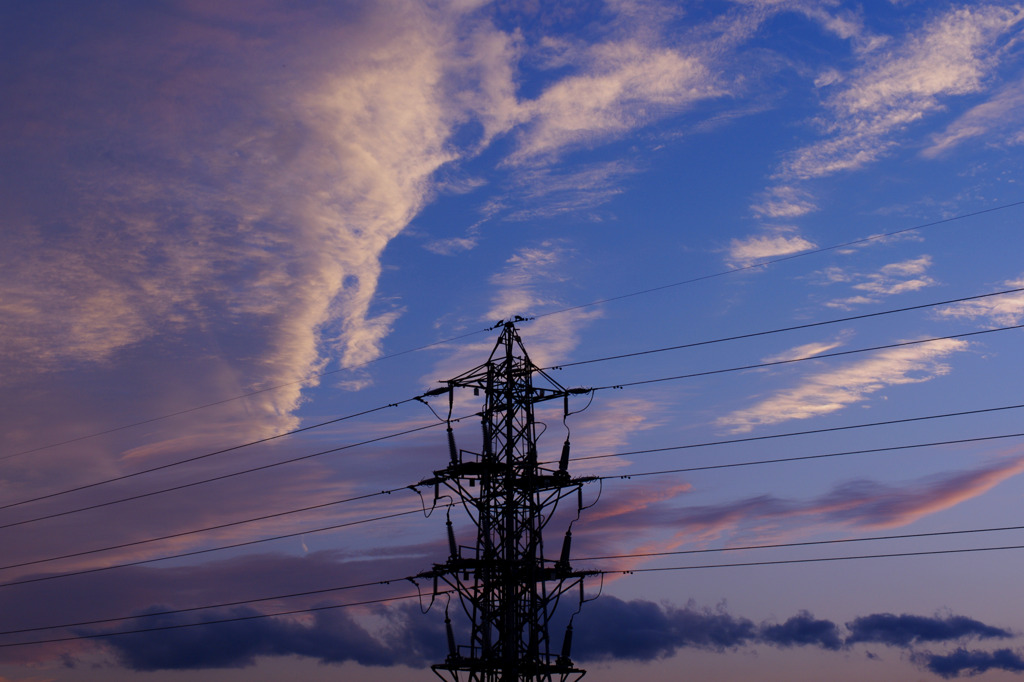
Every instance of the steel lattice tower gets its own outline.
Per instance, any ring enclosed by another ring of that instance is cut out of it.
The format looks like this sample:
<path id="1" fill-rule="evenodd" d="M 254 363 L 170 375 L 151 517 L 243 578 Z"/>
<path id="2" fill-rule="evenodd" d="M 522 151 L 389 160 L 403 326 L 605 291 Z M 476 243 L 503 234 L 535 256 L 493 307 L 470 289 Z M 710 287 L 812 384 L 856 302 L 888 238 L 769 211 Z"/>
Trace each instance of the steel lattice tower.
<path id="1" fill-rule="evenodd" d="M 569 561 L 572 523 L 568 524 L 557 560 L 546 557 L 542 534 L 561 500 L 575 493 L 578 503 L 576 519 L 582 509 L 582 485 L 592 477 L 573 478 L 568 474 L 569 438 L 565 440 L 557 466 L 547 467 L 538 462 L 537 429 L 533 407 L 539 403 L 562 399 L 566 418 L 569 414 L 569 395 L 589 390 L 563 388 L 530 361 L 515 326 L 518 319 L 500 324 L 501 334 L 487 362 L 446 382 L 448 387 L 429 392 L 435 396 L 448 392 L 451 407 L 455 388 L 470 388 L 485 397 L 482 412 L 483 448 L 478 454 L 456 448 L 449 415 L 449 465 L 417 485 L 434 488 L 435 505 L 442 496 L 442 487 L 465 509 L 476 528 L 475 546 L 460 546 L 456 541 L 450 514 L 447 523 L 450 555 L 447 561 L 416 577 L 433 580 L 434 595 L 439 594 L 439 581 L 444 583 L 460 605 L 470 624 L 469 644 L 457 645 L 450 615 L 445 610 L 449 653 L 445 661 L 431 667 L 440 678 L 454 682 L 576 681 L 586 673 L 571 662 L 572 619 L 560 643 L 553 645 L 549 630 L 554 612 L 562 596 L 578 588 L 580 605 L 583 601 L 583 579 L 594 572 L 572 570 Z"/>

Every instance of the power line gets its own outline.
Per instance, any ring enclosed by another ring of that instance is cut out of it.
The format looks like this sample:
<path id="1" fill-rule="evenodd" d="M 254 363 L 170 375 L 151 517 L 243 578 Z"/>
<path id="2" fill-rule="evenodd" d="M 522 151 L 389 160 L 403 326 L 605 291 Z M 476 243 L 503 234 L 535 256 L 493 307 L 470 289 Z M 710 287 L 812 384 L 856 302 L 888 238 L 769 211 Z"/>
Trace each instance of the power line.
<path id="1" fill-rule="evenodd" d="M 829 562 L 853 560 L 924 556 L 937 555 L 962 554 L 967 553 L 1024 549 L 1024 545 L 1011 545 L 1005 546 L 907 552 L 831 557 L 809 558 L 735 563 L 712 564 L 669 567 L 656 567 L 629 569 L 613 571 L 600 571 L 605 575 L 628 575 L 636 573 L 674 571 L 743 567 Z"/>
<path id="2" fill-rule="evenodd" d="M 122 616 L 45 626 L 26 628 L 4 631 L 0 631 L 0 636 L 5 635 L 21 634 L 46 630 L 85 626 L 129 620 L 171 615 L 218 608 L 223 608 L 286 599 L 317 595 L 360 588 L 387 585 L 393 582 L 405 581 L 404 577 L 388 580 L 381 580 L 328 588 L 263 597 L 204 605 L 177 609 L 173 609 Z"/>
<path id="3" fill-rule="evenodd" d="M 132 634 L 162 631 L 235 622 L 255 620 L 283 616 L 319 612 L 341 608 L 384 603 L 419 598 L 419 593 L 401 596 L 330 605 L 265 614 L 256 614 L 191 623 L 116 631 L 104 633 L 86 634 L 26 642 L 0 644 L 0 648 L 5 648 L 90 639 L 103 638 Z M 450 590 L 437 591 L 437 595 L 450 594 Z"/>
<path id="4" fill-rule="evenodd" d="M 591 390 L 604 390 L 746 370 L 841 356 L 979 335 L 1022 328 L 1024 324 L 932 338 L 810 356 L 672 376 L 597 387 Z M 411 398 L 393 403 L 243 444 L 112 478 L 0 506 L 0 510 L 79 491 L 165 469 L 247 447 L 400 405 L 418 398 Z M 0 529 L 119 503 L 220 479 L 220 477 L 198 482 L 85 507 L 6 525 L 0 525 Z M 668 350 L 782 331 L 835 322 L 831 321 L 807 325 L 691 344 L 585 361 L 552 367 L 552 369 Z M 955 300 L 967 300 L 1023 290 L 1016 289 L 1007 291 Z M 233 476 L 261 469 L 256 468 L 225 476 Z M 304 458 L 282 461 L 283 464 Z M 885 311 L 874 315 L 879 315 L 897 311 Z M 324 453 L 317 453 L 308 457 L 335 451 L 331 450 Z M 918 307 L 928 307 L 936 303 Z M 841 321 L 858 318 L 845 318 Z"/>
<path id="5" fill-rule="evenodd" d="M 468 333 L 379 357 L 359 364 L 311 375 L 306 378 L 267 387 L 220 400 L 104 430 L 49 444 L 13 453 L 0 457 L 2 461 L 27 454 L 82 441 L 190 413 L 264 393 L 299 384 L 351 369 L 356 369 L 380 361 L 423 350 L 455 341 L 489 331 L 491 327 Z"/>
<path id="6" fill-rule="evenodd" d="M 979 335 L 1024 328 L 1024 324 L 998 328 L 896 343 L 865 348 L 834 352 L 802 357 L 707 371 L 621 383 L 593 388 L 594 391 L 600 390 L 615 389 L 683 379 L 782 365 L 811 360 L 837 357 L 861 353 L 909 346 L 939 341 L 970 337 Z"/>
<path id="7" fill-rule="evenodd" d="M 884 541 L 975 534 L 1024 530 L 1024 525 L 1012 526 L 927 532 L 863 537 L 845 538 L 838 539 L 730 547 L 684 550 L 660 552 L 651 552 L 596 556 L 575 558 L 575 561 L 591 561 L 630 558 L 648 558 L 666 556 L 701 554 L 768 549 L 794 548 L 798 547 L 856 543 L 863 542 Z"/>
<path id="8" fill-rule="evenodd" d="M 593 561 L 628 558 L 643 558 L 756 550 L 763 549 L 776 549 L 864 542 L 899 540 L 1024 530 L 1024 525 L 941 531 L 809 541 L 715 548 L 589 556 L 576 558 L 575 561 Z M 125 620 L 171 615 L 190 612 L 308 596 L 367 587 L 385 585 L 406 580 L 406 578 L 388 579 L 328 588 L 196 606 L 123 616 L 4 631 L 0 631 L 0 635 L 20 634 L 38 631 L 100 624 Z"/>
<path id="9" fill-rule="evenodd" d="M 1024 291 L 1024 287 L 1006 290 L 900 308 L 887 310 L 793 326 L 677 345 L 566 363 L 545 368 L 549 370 L 559 370 L 570 367 L 607 361 L 634 357 L 731 341 L 751 338 L 785 332 L 800 330 L 905 312 L 924 309 Z"/>
<path id="10" fill-rule="evenodd" d="M 840 457 L 845 456 L 903 450 L 1004 439 L 1024 437 L 1024 433 L 1007 434 L 941 441 L 847 451 L 742 462 L 688 467 L 656 471 L 595 477 L 596 480 L 625 480 L 642 477 L 742 467 Z"/>
<path id="11" fill-rule="evenodd" d="M 0 566 L 0 570 L 4 570 L 80 556 L 131 547 L 213 531 L 281 517 L 288 515 L 334 506 L 345 503 L 367 499 L 399 491 L 406 488 L 397 488 L 309 506 L 220 524 L 156 537 L 133 541 L 101 548 L 21 563 Z"/>
<path id="12" fill-rule="evenodd" d="M 645 449 L 615 453 L 577 457 L 573 457 L 570 461 L 578 461 L 663 452 L 757 441 L 823 433 L 913 422 L 987 413 L 1024 408 L 1024 404 L 1011 405 L 920 416 L 881 421 L 808 430 L 721 440 Z"/>
<path id="13" fill-rule="evenodd" d="M 384 360 L 423 350 L 491 331 L 493 326 L 409 349 L 385 355 L 357 365 L 310 375 L 305 378 L 250 391 L 242 394 L 108 429 L 0 456 L 0 461 L 113 433 L 205 409 L 278 389 L 296 385 L 344 371 L 361 367 Z M 735 273 L 758 268 L 797 258 L 878 240 L 904 233 L 981 215 L 1022 205 L 1024 200 L 919 225 L 773 259 L 655 287 L 597 300 L 535 315 L 535 319 L 546 317 L 646 294 Z"/>
<path id="14" fill-rule="evenodd" d="M 638 573 L 661 572 L 740 567 L 751 567 L 888 558 L 930 556 L 1024 549 L 1024 545 L 1007 545 L 1003 546 L 885 553 L 880 554 L 791 559 L 666 567 L 656 567 L 595 571 L 596 575 L 633 575 Z M 191 623 L 55 638 L 25 642 L 0 644 L 0 648 L 5 648 L 71 641 L 177 629 L 316 612 L 347 607 L 382 603 L 419 598 L 420 594 L 383 598 L 264 614 L 258 614 Z M 71 626 L 71 625 L 18 630 L 0 634 L 10 634 Z M 649 554 L 638 554 L 613 557 L 599 557 L 589 559 L 610 558 L 641 558 Z M 166 613 L 176 613 L 215 607 L 210 606 L 170 611 Z M 950 531 L 950 533 L 996 531 L 1005 529 L 979 529 L 975 531 Z M 237 605 L 274 599 L 275 597 L 233 603 Z M 449 590 L 441 590 L 433 594 L 439 596 L 453 592 Z M 142 614 L 126 618 L 136 618 L 148 615 L 167 615 L 163 614 Z M 97 622 L 109 622 L 124 619 L 105 619 Z M 371 585 L 386 584 L 392 581 L 381 581 Z M 1012 527 L 1004 530 L 1018 530 L 1024 527 Z M 289 596 L 302 596 L 302 592 Z M 349 589 L 345 587 L 333 589 Z"/>
<path id="15" fill-rule="evenodd" d="M 193 556 L 285 539 L 318 533 L 420 513 L 420 508 L 406 511 L 306 530 L 264 538 L 158 557 L 70 572 L 0 583 L 0 588 L 64 578 L 122 568 Z M 20 567 L 106 551 L 108 548 L 80 552 L 4 567 L 9 568 Z"/>
<path id="16" fill-rule="evenodd" d="M 116 482 L 196 461 L 296 434 L 369 414 L 416 400 L 416 398 L 410 398 L 397 402 L 388 404 L 288 431 L 264 438 L 219 450 L 111 478 L 11 503 L 0 505 L 0 510 L 8 509 L 14 507 L 96 487 L 110 483 Z"/>
<path id="17" fill-rule="evenodd" d="M 269 469 L 284 465 L 306 460 L 325 455 L 436 427 L 443 423 L 439 422 L 398 432 L 388 434 L 374 438 L 289 459 L 279 461 L 235 472 L 145 493 L 135 495 L 33 518 L 0 525 L 0 529 L 4 529 L 105 507 L 197 486 L 208 483 L 227 479 L 246 474 Z"/>
<path id="18" fill-rule="evenodd" d="M 655 292 L 728 275 L 735 273 L 767 266 L 794 259 L 878 240 L 908 232 L 922 229 L 1023 205 L 1024 200 L 994 207 L 893 231 L 802 252 L 733 268 L 672 283 L 563 308 L 534 316 L 535 319 L 546 317 Z"/>
<path id="19" fill-rule="evenodd" d="M 689 467 L 673 469 L 596 477 L 594 480 L 626 480 L 640 477 L 791 462 L 892 451 L 1020 437 L 1024 437 L 1024 433 L 1007 434 L 866 449 L 811 455 L 733 463 Z M 369 498 L 406 490 L 405 486 L 388 490 L 272 514 L 127 543 L 16 564 L 0 566 L 0 570 L 4 570 L 119 549 L 216 530 Z M 297 533 L 263 539 L 255 542 L 262 542 L 337 529 L 337 525 L 324 528 L 302 531 Z M 191 555 L 186 553 L 106 567 L 100 570 L 154 562 Z M 238 544 L 205 549 L 203 553 L 238 547 Z M 393 518 L 393 514 L 366 520 L 357 523 Z M 52 577 L 63 577 L 80 574 L 76 572 Z M 402 514 L 414 513 L 416 509 Z"/>

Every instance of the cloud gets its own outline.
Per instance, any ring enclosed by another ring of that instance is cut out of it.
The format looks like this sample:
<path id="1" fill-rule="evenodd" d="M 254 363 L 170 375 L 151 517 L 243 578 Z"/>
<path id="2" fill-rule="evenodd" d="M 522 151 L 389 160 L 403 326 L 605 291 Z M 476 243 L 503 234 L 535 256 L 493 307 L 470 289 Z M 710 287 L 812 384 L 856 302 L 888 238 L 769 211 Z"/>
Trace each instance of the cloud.
<path id="1" fill-rule="evenodd" d="M 1018 81 L 1004 87 L 993 95 L 989 100 L 970 109 L 961 115 L 942 132 L 933 135 L 931 145 L 921 152 L 927 158 L 935 158 L 974 138 L 988 136 L 993 144 L 1021 144 L 1024 140 L 1021 134 L 1024 129 L 1024 122 L 1019 115 L 1024 109 L 1024 82 Z M 1001 139 L 991 140 L 997 133 Z"/>
<path id="2" fill-rule="evenodd" d="M 992 670 L 1002 670 L 1018 673 L 1024 673 L 1024 658 L 1018 653 L 1009 649 L 1000 649 L 993 651 L 970 651 L 960 648 L 949 654 L 936 654 L 929 652 L 916 653 L 912 658 L 915 663 L 936 674 L 947 679 L 960 676 L 965 673 L 969 676 L 979 675 Z"/>
<path id="3" fill-rule="evenodd" d="M 724 94 L 710 68 L 700 59 L 669 48 L 654 46 L 633 39 L 596 45 L 582 52 L 583 72 L 565 77 L 546 88 L 537 99 L 521 102 L 520 119 L 524 122 L 517 150 L 509 160 L 516 164 L 558 154 L 565 149 L 620 135 L 664 115 L 678 111 L 695 102 Z"/>
<path id="4" fill-rule="evenodd" d="M 891 646 L 906 647 L 920 643 L 957 640 L 969 637 L 981 639 L 1001 639 L 1010 638 L 1015 635 L 1006 629 L 994 627 L 964 616 L 926 617 L 903 614 L 880 613 L 857 618 L 845 625 L 850 632 L 846 640 L 847 644 L 862 643 L 879 643 Z"/>
<path id="5" fill-rule="evenodd" d="M 924 344 L 878 351 L 868 358 L 838 369 L 826 371 L 805 377 L 798 386 L 780 391 L 748 408 L 737 410 L 716 420 L 719 426 L 726 427 L 735 433 L 749 432 L 755 427 L 830 414 L 867 399 L 873 394 L 893 386 L 925 382 L 948 373 L 951 368 L 940 359 L 969 348 L 967 342 L 956 340 L 940 340 Z"/>
<path id="6" fill-rule="evenodd" d="M 187 4 L 179 9 L 117 2 L 90 13 L 72 8 L 57 14 L 34 9 L 18 15 L 30 38 L 8 43 L 25 68 L 3 70 L 12 103 L 1 124 L 5 248 L 1 250 L 0 359 L 7 368 L 0 382 L 36 386 L 38 399 L 22 405 L 24 434 L 11 448 L 38 446 L 41 432 L 54 441 L 274 386 L 281 387 L 151 427 L 151 454 L 221 442 L 226 432 L 242 441 L 297 426 L 295 413 L 315 375 L 335 361 L 350 367 L 375 359 L 403 308 L 376 299 L 382 252 L 434 193 L 433 173 L 468 150 L 453 146 L 451 137 L 468 119 L 483 121 L 484 137 L 501 128 L 514 41 L 474 12 L 393 2 L 371 5 L 312 5 L 286 12 L 273 3 Z M 55 428 L 47 427 L 52 393 L 93 405 Z M 118 455 L 112 445 L 89 464 L 93 473 Z M 96 386 L 118 386 L 100 401 Z M 366 385 L 367 374 L 349 385 Z"/>
<path id="7" fill-rule="evenodd" d="M 762 625 L 761 630 L 761 640 L 782 648 L 797 646 L 815 646 L 828 650 L 839 650 L 842 646 L 839 627 L 831 621 L 816 619 L 808 612 L 802 612 L 782 623 L 774 625 Z"/>
<path id="8" fill-rule="evenodd" d="M 505 220 L 523 221 L 549 217 L 571 212 L 578 212 L 591 210 L 609 201 L 622 192 L 621 186 L 624 179 L 638 171 L 636 167 L 621 161 L 608 162 L 576 166 L 571 170 L 555 170 L 544 167 L 525 169 L 515 175 L 515 184 L 518 195 L 514 203 L 529 206 L 506 213 Z"/>
<path id="9" fill-rule="evenodd" d="M 589 547 L 588 536 L 601 537 L 605 547 L 616 546 L 615 554 L 631 554 L 649 551 L 671 551 L 679 547 L 703 546 L 713 541 L 741 538 L 758 538 L 756 545 L 772 535 L 805 531 L 809 527 L 831 526 L 876 529 L 900 527 L 982 495 L 1001 483 L 1024 472 L 1024 457 L 1016 456 L 1006 460 L 962 471 L 954 471 L 898 485 L 869 480 L 851 480 L 836 485 L 829 491 L 810 499 L 790 499 L 768 494 L 757 495 L 720 504 L 680 506 L 676 503 L 689 486 L 651 490 L 646 488 L 627 496 L 607 496 L 600 507 L 590 510 L 582 520 L 579 534 Z M 609 555 L 609 549 L 597 549 L 594 554 Z M 643 545 L 644 540 L 653 536 L 657 538 Z M 646 536 L 637 533 L 637 529 L 644 529 Z M 664 532 L 672 534 L 667 541 Z"/>
<path id="10" fill-rule="evenodd" d="M 760 260 L 793 254 L 815 248 L 816 244 L 800 236 L 787 236 L 783 234 L 771 234 L 773 235 L 753 236 L 743 239 L 732 239 L 728 252 L 728 260 L 740 266 L 750 265 Z"/>
<path id="11" fill-rule="evenodd" d="M 938 309 L 938 314 L 944 317 L 973 319 L 984 318 L 996 324 L 1007 326 L 1019 324 L 1024 317 L 1024 292 L 1013 293 L 960 303 Z M 1005 288 L 1024 288 L 1024 277 L 1003 282 Z"/>
<path id="12" fill-rule="evenodd" d="M 342 610 L 315 613 L 309 625 L 284 619 L 252 618 L 261 614 L 249 607 L 212 612 L 203 617 L 163 616 L 147 619 L 145 627 L 167 627 L 175 629 L 101 638 L 114 652 L 121 665 L 134 671 L 193 670 L 248 667 L 254 664 L 258 656 L 303 656 L 315 658 L 322 663 L 339 663 L 350 661 L 369 666 L 391 666 L 402 660 L 422 664 L 426 662 L 404 646 L 391 647 L 377 639 Z M 196 627 L 180 626 L 222 619 L 239 619 L 233 622 Z M 85 630 L 82 634 L 94 635 L 117 630 Z"/>
<path id="13" fill-rule="evenodd" d="M 979 92 L 983 89 L 985 77 L 998 61 L 997 39 L 1020 21 L 1023 15 L 1010 8 L 984 6 L 952 10 L 928 23 L 921 31 L 906 38 L 901 44 L 885 49 L 873 49 L 865 52 L 863 63 L 846 82 L 845 87 L 826 99 L 829 115 L 828 131 L 834 134 L 830 138 L 795 151 L 778 172 L 782 177 L 800 179 L 819 177 L 862 167 L 888 153 L 896 144 L 892 134 L 942 108 L 942 98 Z"/>
<path id="14" fill-rule="evenodd" d="M 822 354 L 839 347 L 843 345 L 843 341 L 836 341 L 832 342 L 815 342 L 798 346 L 768 357 L 762 358 L 761 362 L 766 363 L 783 362 L 798 359 L 807 358 Z"/>
<path id="15" fill-rule="evenodd" d="M 834 652 L 843 651 L 858 643 L 883 643 L 908 649 L 917 643 L 955 641 L 969 636 L 984 639 L 1013 637 L 1012 633 L 963 616 L 935 617 L 883 614 L 875 614 L 859 618 L 846 626 L 851 633 L 845 636 L 841 626 L 827 619 L 818 619 L 808 612 L 803 611 L 781 623 L 755 623 L 748 619 L 732 615 L 723 609 L 698 608 L 692 600 L 683 608 L 641 600 L 624 601 L 613 596 L 603 596 L 587 605 L 575 624 L 573 657 L 582 661 L 597 660 L 629 660 L 650 661 L 669 657 L 686 648 L 714 651 L 720 653 L 755 644 L 764 644 L 780 648 L 806 646 Z M 998 659 L 987 658 L 980 651 L 969 655 L 961 649 L 947 656 L 912 653 L 912 658 L 943 676 L 952 676 L 961 671 L 971 669 L 982 672 L 986 664 L 997 660 L 1009 670 L 1018 658 L 997 652 Z M 862 638 L 866 623 L 895 623 L 896 628 L 902 636 L 889 638 L 880 630 L 877 638 Z"/>
<path id="16" fill-rule="evenodd" d="M 787 185 L 782 185 L 770 188 L 762 203 L 751 206 L 755 213 L 767 218 L 793 218 L 808 214 L 819 209 L 807 192 L 795 187 Z"/>
<path id="17" fill-rule="evenodd" d="M 884 265 L 878 271 L 869 273 L 854 272 L 837 267 L 831 267 L 818 273 L 826 284 L 850 284 L 853 290 L 867 293 L 834 299 L 824 303 L 826 307 L 838 308 L 847 310 L 855 306 L 879 302 L 882 296 L 896 295 L 919 290 L 939 283 L 925 273 L 932 264 L 932 258 L 928 254 L 915 258 Z"/>
<path id="18" fill-rule="evenodd" d="M 610 595 L 606 595 L 586 605 L 584 613 L 576 620 L 572 656 L 582 661 L 617 659 L 648 661 L 671 656 L 679 649 L 689 647 L 722 652 L 752 642 L 756 637 L 757 629 L 754 623 L 746 619 L 734 617 L 724 612 L 697 608 L 692 604 L 682 609 L 642 600 L 625 601 Z"/>

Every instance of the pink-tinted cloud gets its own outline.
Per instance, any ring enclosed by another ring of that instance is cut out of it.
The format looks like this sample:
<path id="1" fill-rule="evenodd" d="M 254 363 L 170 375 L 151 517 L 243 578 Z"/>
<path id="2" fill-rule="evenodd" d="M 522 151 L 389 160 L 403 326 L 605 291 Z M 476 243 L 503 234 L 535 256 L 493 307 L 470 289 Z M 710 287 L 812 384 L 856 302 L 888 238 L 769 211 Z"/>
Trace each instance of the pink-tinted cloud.
<path id="1" fill-rule="evenodd" d="M 1017 457 L 969 470 L 952 472 L 901 485 L 886 484 L 868 480 L 848 481 L 815 498 L 804 500 L 794 500 L 766 494 L 723 504 L 681 507 L 673 502 L 686 488 L 660 490 L 643 500 L 624 499 L 606 509 L 604 513 L 588 514 L 584 526 L 588 532 L 603 535 L 614 534 L 618 547 L 629 546 L 630 550 L 600 552 L 606 554 L 670 550 L 683 546 L 697 546 L 714 541 L 784 532 L 790 535 L 824 527 L 872 530 L 899 527 L 981 496 L 999 484 L 1024 472 L 1024 457 Z M 658 538 L 655 542 L 645 541 L 644 535 L 628 536 L 626 529 L 641 530 L 648 538 Z M 665 531 L 671 533 L 668 541 L 662 536 Z"/>

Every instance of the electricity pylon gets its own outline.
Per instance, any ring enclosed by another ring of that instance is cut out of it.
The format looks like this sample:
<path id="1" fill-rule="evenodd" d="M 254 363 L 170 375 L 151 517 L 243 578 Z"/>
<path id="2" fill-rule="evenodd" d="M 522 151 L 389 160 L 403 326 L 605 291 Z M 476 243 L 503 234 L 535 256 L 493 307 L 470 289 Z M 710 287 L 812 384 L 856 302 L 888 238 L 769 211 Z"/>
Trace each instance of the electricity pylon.
<path id="1" fill-rule="evenodd" d="M 567 436 L 556 466 L 539 463 L 534 408 L 538 403 L 562 399 L 564 420 L 569 415 L 569 395 L 590 392 L 586 389 L 565 389 L 530 361 L 514 324 L 520 319 L 500 323 L 501 334 L 487 362 L 446 382 L 446 387 L 430 391 L 427 395 L 449 394 L 449 464 L 415 486 L 434 488 L 434 504 L 449 496 L 448 536 L 449 558 L 415 578 L 433 580 L 434 596 L 447 592 L 458 602 L 469 623 L 469 643 L 458 645 L 449 612 L 446 608 L 448 654 L 444 662 L 433 665 L 432 670 L 443 680 L 474 682 L 576 681 L 586 673 L 571 662 L 572 622 L 570 618 L 560 646 L 553 646 L 548 630 L 561 597 L 578 588 L 580 606 L 583 602 L 583 579 L 594 571 L 574 571 L 569 564 L 572 521 L 566 529 L 558 559 L 547 558 L 542 535 L 560 501 L 575 493 L 577 501 L 576 519 L 583 508 L 582 485 L 594 477 L 572 478 L 568 471 L 570 442 Z M 481 416 L 483 435 L 481 453 L 457 449 L 451 425 L 451 409 L 455 388 L 469 388 L 485 397 Z M 475 545 L 465 546 L 457 543 L 450 509 L 457 504 L 464 508 L 476 529 Z M 439 591 L 439 581 L 448 587 Z"/>

